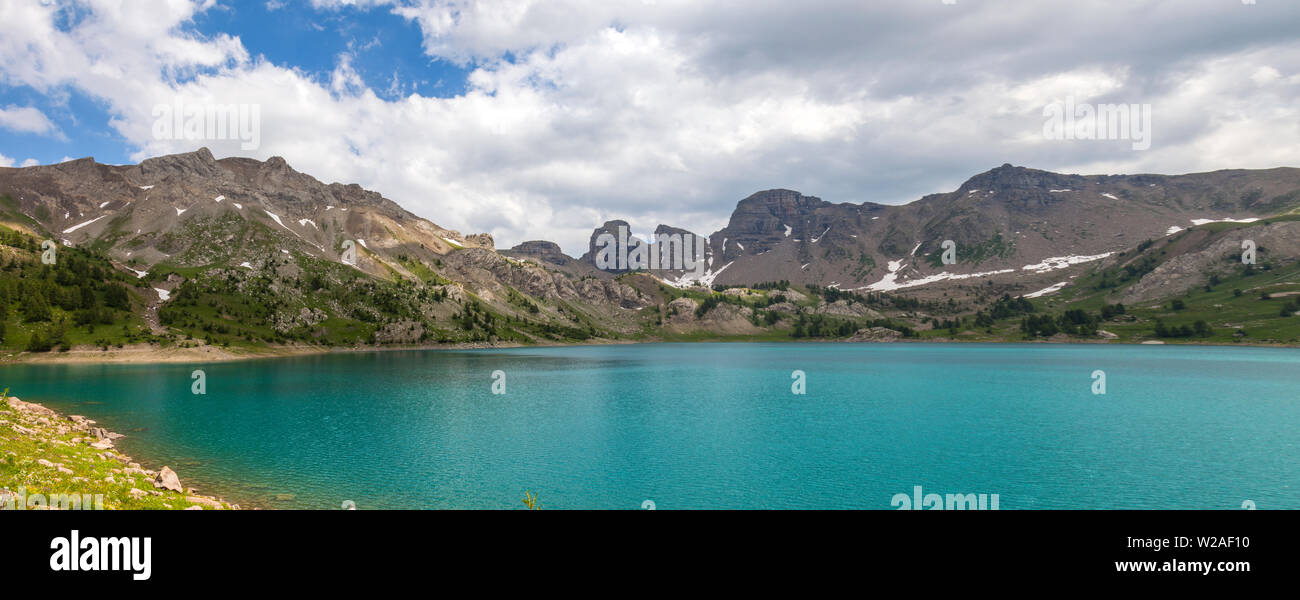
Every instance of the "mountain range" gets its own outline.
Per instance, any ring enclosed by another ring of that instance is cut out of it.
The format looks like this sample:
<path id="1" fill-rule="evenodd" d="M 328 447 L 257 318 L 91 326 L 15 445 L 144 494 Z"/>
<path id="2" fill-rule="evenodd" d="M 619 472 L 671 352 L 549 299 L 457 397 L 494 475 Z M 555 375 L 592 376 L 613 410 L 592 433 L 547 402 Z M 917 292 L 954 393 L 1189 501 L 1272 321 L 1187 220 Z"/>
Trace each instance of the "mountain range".
<path id="1" fill-rule="evenodd" d="M 1077 266 L 1098 261 L 1147 241 L 1211 222 L 1249 222 L 1283 213 L 1300 205 L 1300 169 L 1237 170 L 1187 175 L 1079 176 L 1004 165 L 973 177 L 953 192 L 930 195 L 905 205 L 835 204 L 787 189 L 761 191 L 739 201 L 726 227 L 708 236 L 706 284 L 740 285 L 762 281 L 780 280 L 865 291 L 907 290 L 928 295 L 990 281 L 1031 293 L 1043 283 L 1078 274 Z M 529 242 L 510 251 L 554 263 L 570 260 L 543 242 Z M 581 260 L 591 263 L 597 233 L 613 233 L 624 221 L 610 221 L 592 233 L 592 248 Z M 941 264 L 943 241 L 954 241 L 956 264 Z M 655 233 L 686 231 L 661 224 Z"/>
<path id="2" fill-rule="evenodd" d="M 342 346 L 451 343 L 535 343 L 623 339 L 834 337 L 913 335 L 941 331 L 974 339 L 1025 335 L 1025 310 L 991 319 L 1001 301 L 1022 296 L 1061 310 L 1144 303 L 1213 292 L 1227 281 L 1259 275 L 1284 304 L 1300 249 L 1300 169 L 1230 170 L 1183 175 L 1069 175 L 1007 165 L 973 176 L 957 189 L 900 205 L 834 203 L 786 189 L 761 191 L 739 201 L 725 228 L 707 235 L 701 274 L 678 271 L 624 271 L 597 269 L 598 240 L 628 224 L 613 220 L 594 230 L 585 255 L 569 257 L 554 243 L 538 239 L 499 251 L 488 233 L 466 234 L 439 226 L 360 186 L 321 182 L 278 159 L 216 158 L 206 149 L 119 166 L 100 164 L 89 158 L 54 165 L 0 169 L 0 221 L 15 241 L 5 253 L 17 270 L 8 302 L 20 303 L 25 281 L 45 277 L 47 302 L 74 286 L 86 287 L 87 306 L 57 302 L 49 319 L 11 318 L 4 345 L 23 350 L 34 336 L 59 336 L 65 346 L 112 346 L 117 342 L 251 348 L 264 345 Z M 116 271 L 90 282 L 57 281 L 59 265 L 40 267 L 36 244 L 53 239 L 65 253 Z M 114 338 L 73 326 L 120 282 L 131 299 L 112 319 Z M 1113 339 L 1134 340 L 1155 336 L 1154 324 L 1180 314 L 1137 316 Z M 1258 320 L 1219 324 L 1235 331 L 1278 325 L 1266 320 L 1287 311 L 1263 306 Z M 1240 257 L 1244 240 L 1258 250 L 1258 264 L 1243 266 Z M 694 233 L 665 223 L 654 230 L 656 238 Z M 1286 344 L 1287 332 L 1263 338 Z"/>

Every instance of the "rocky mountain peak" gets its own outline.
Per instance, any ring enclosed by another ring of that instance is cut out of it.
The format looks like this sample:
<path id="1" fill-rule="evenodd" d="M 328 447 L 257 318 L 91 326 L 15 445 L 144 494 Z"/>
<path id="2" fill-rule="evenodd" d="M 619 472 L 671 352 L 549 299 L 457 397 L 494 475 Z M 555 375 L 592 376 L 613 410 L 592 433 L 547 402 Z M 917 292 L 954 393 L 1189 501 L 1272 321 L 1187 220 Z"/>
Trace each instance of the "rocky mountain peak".
<path id="1" fill-rule="evenodd" d="M 786 189 L 771 189 L 752 194 L 738 203 L 737 210 L 761 207 L 776 216 L 798 214 L 802 211 L 818 208 L 828 203 L 816 197 L 804 195 L 797 191 Z"/>
<path id="2" fill-rule="evenodd" d="M 559 245 L 553 242 L 542 240 L 532 240 L 523 242 L 511 248 L 507 253 L 518 255 L 524 255 L 537 258 L 542 261 L 561 266 L 569 264 L 573 260 L 563 253 Z"/>
<path id="3" fill-rule="evenodd" d="M 725 231 L 735 239 L 751 235 L 765 235 L 784 236 L 791 231 L 799 234 L 803 234 L 803 226 L 807 216 L 832 204 L 812 196 L 806 196 L 794 190 L 782 189 L 771 189 L 753 194 L 739 202 L 730 219 Z"/>
<path id="4" fill-rule="evenodd" d="M 662 235 L 680 235 L 684 237 L 688 235 L 697 235 L 694 232 L 680 228 L 671 226 L 665 224 L 661 224 L 654 230 L 654 234 L 657 238 Z"/>
<path id="5" fill-rule="evenodd" d="M 93 157 L 85 157 L 50 166 L 69 176 L 78 177 L 83 177 L 89 175 L 98 168 L 98 164 Z"/>
<path id="6" fill-rule="evenodd" d="M 509 250 L 516 252 L 524 252 L 538 254 L 562 254 L 561 248 L 554 242 L 543 240 L 532 240 L 519 243 Z"/>
<path id="7" fill-rule="evenodd" d="M 1032 190 L 1061 188 L 1068 187 L 1072 177 L 1055 173 L 1007 164 L 971 177 L 958 190 L 966 193 L 974 190 L 991 191 Z"/>
<path id="8" fill-rule="evenodd" d="M 279 171 L 292 171 L 292 169 L 284 158 L 279 156 L 272 156 L 263 163 L 264 168 L 268 170 Z"/>
<path id="9" fill-rule="evenodd" d="M 198 177 L 218 177 L 221 173 L 220 167 L 208 148 L 204 147 L 192 152 L 163 156 L 146 159 L 137 166 L 138 173 L 147 180 L 154 180 L 174 176 L 193 178 Z"/>
<path id="10" fill-rule="evenodd" d="M 589 240 L 589 250 L 594 253 L 596 246 L 597 239 L 602 235 L 607 233 L 617 238 L 620 227 L 625 228 L 630 234 L 631 228 L 629 223 L 623 220 L 611 220 L 606 222 L 601 226 L 593 230 Z"/>
<path id="11" fill-rule="evenodd" d="M 467 246 L 476 247 L 492 250 L 496 248 L 493 236 L 488 233 L 476 233 L 465 236 L 464 240 Z"/>

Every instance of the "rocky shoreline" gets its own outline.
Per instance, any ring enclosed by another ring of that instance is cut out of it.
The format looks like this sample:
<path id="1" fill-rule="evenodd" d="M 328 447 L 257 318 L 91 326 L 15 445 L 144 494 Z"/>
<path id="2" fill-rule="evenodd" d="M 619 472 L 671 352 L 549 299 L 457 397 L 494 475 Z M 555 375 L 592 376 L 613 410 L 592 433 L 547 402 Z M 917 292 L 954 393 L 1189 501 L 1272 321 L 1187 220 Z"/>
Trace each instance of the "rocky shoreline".
<path id="1" fill-rule="evenodd" d="M 6 395 L 0 397 L 0 510 L 115 509 L 236 510 L 239 506 L 183 486 L 177 474 L 166 465 L 156 470 L 146 468 L 114 447 L 115 441 L 125 436 L 97 426 L 95 421 L 79 415 L 62 416 L 49 408 Z"/>
<path id="2" fill-rule="evenodd" d="M 255 349 L 237 352 L 205 345 L 187 348 L 164 347 L 148 344 L 137 344 L 105 351 L 93 346 L 79 346 L 65 352 L 15 352 L 0 357 L 0 364 L 76 363 L 95 364 L 135 363 L 141 364 L 190 363 L 209 363 L 348 353 L 426 350 L 463 350 L 586 345 L 607 345 L 636 343 L 655 340 L 602 340 L 577 343 L 550 342 L 527 345 L 511 342 L 470 342 L 439 344 L 402 344 L 375 346 L 366 345 L 350 346 L 270 345 Z"/>
<path id="3" fill-rule="evenodd" d="M 751 341 L 769 343 L 893 342 L 906 343 L 1106 344 L 1127 345 L 1156 343 L 1176 345 L 1297 348 L 1298 344 L 1249 340 L 1230 343 L 1196 340 L 1175 340 L 1121 341 L 1111 332 L 1099 332 L 1099 337 L 1090 339 L 1069 336 L 1062 334 L 1049 338 L 1030 339 L 941 337 L 905 338 L 900 331 L 881 327 L 860 329 L 848 338 L 773 339 L 750 339 L 743 335 L 719 333 L 715 338 L 699 338 L 683 341 L 670 337 L 651 336 L 635 339 L 600 339 L 577 342 L 547 342 L 527 345 L 513 342 L 480 342 L 344 346 L 270 345 L 250 350 L 234 351 L 203 345 L 186 348 L 164 347 L 148 344 L 129 345 L 124 348 L 103 351 L 96 347 L 74 347 L 71 351 L 41 353 L 19 352 L 0 355 L 0 364 L 139 364 L 208 363 L 352 353 L 433 350 L 463 350 L 618 345 L 650 343 L 743 343 Z M 975 333 L 967 330 L 963 335 Z"/>

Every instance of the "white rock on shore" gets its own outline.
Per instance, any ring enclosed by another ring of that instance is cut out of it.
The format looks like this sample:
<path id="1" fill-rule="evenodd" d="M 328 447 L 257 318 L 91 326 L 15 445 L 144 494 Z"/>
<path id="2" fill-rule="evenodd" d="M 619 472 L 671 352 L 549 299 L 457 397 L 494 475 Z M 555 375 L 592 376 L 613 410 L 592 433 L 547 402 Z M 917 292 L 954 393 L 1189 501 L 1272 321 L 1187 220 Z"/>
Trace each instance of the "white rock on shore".
<path id="1" fill-rule="evenodd" d="M 155 487 L 166 489 L 178 492 L 185 492 L 176 473 L 165 465 L 159 472 L 154 481 Z"/>

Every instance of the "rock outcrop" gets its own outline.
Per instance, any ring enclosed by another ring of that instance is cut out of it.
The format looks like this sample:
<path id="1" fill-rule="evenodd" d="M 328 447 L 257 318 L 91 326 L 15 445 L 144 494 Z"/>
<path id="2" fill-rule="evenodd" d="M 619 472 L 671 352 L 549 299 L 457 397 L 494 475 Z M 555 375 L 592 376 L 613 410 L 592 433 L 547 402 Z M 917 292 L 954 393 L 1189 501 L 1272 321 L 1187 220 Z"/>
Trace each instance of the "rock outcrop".
<path id="1" fill-rule="evenodd" d="M 902 338 L 902 333 L 892 329 L 881 327 L 872 327 L 859 330 L 852 336 L 845 341 L 851 342 L 887 342 L 896 341 Z"/>

